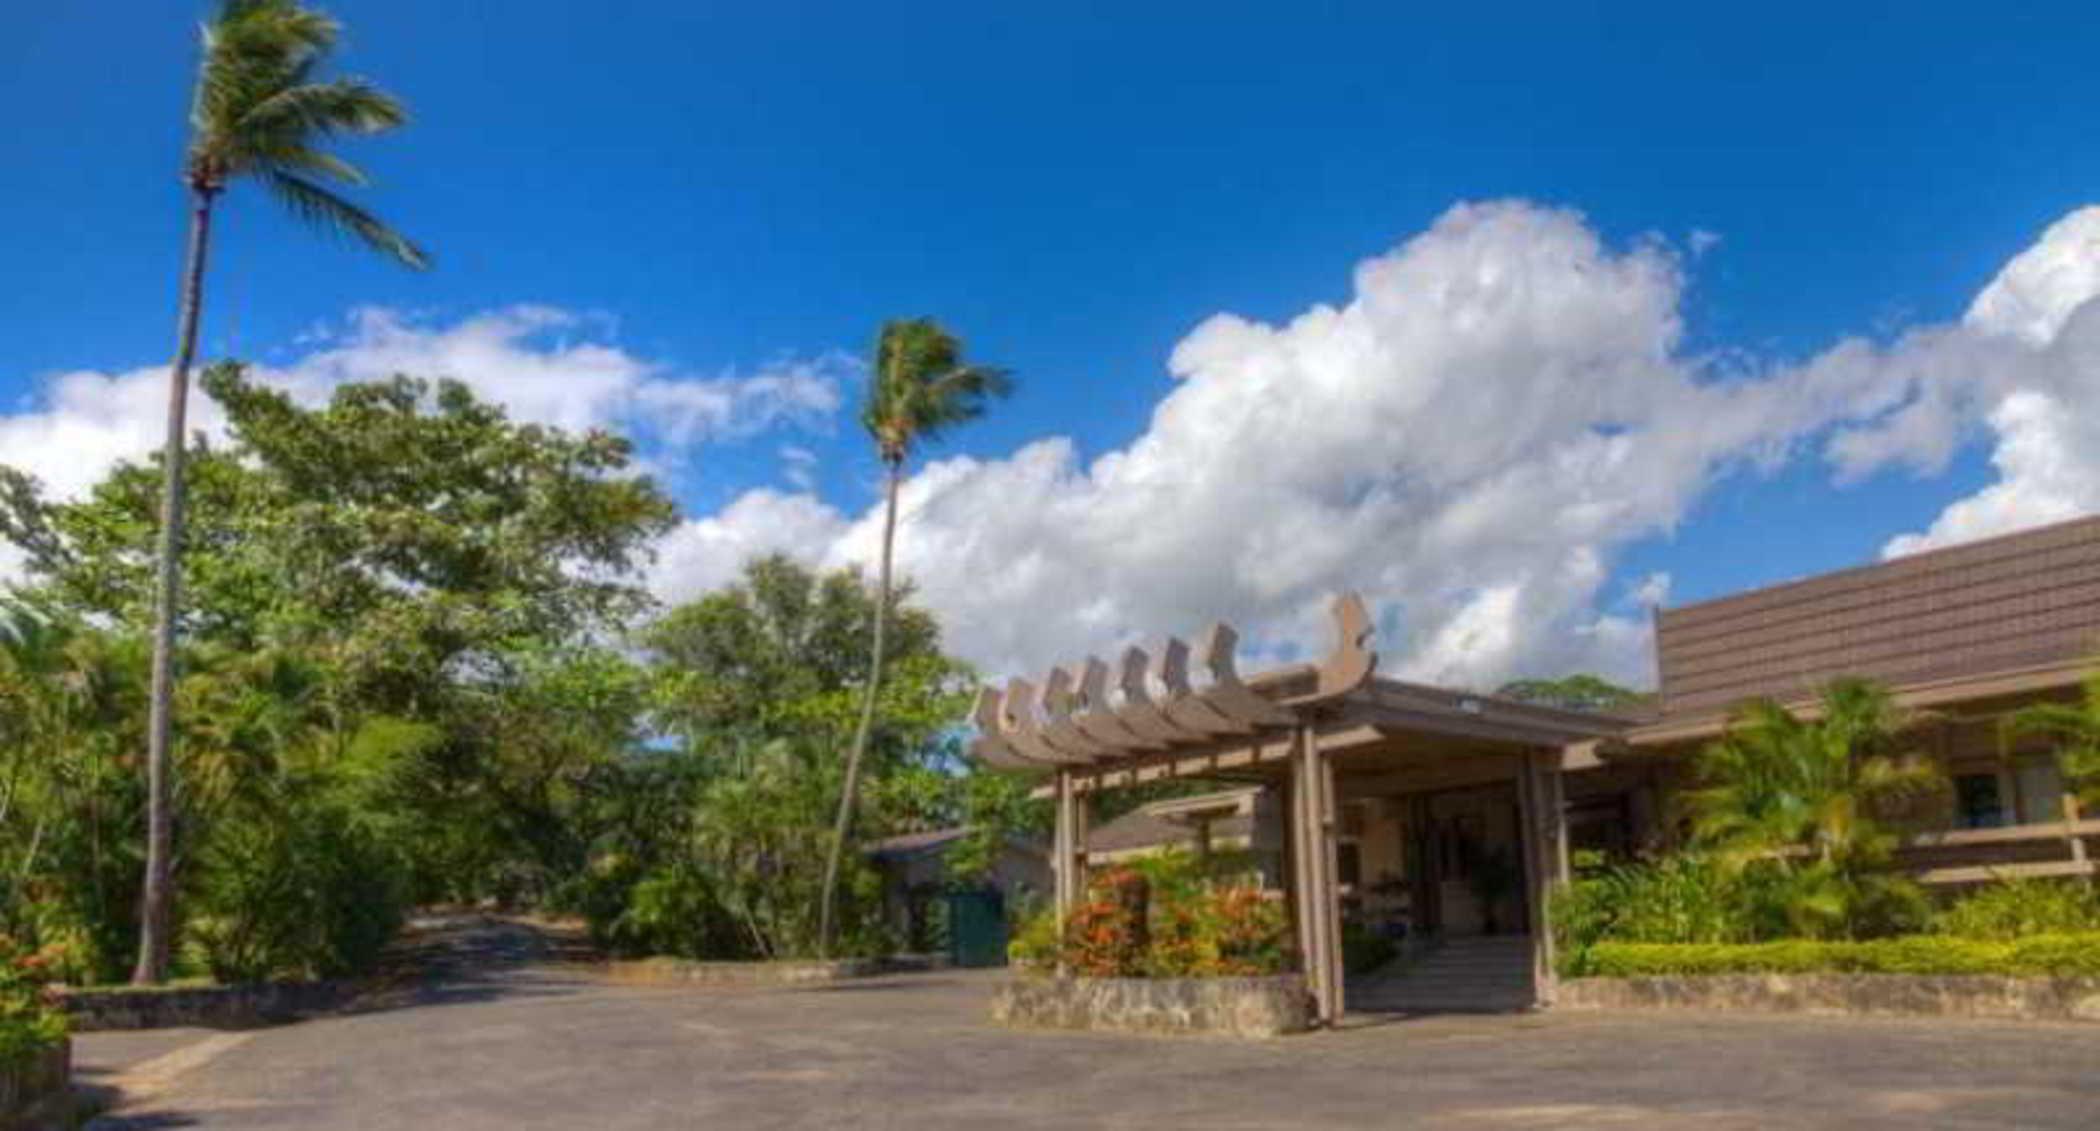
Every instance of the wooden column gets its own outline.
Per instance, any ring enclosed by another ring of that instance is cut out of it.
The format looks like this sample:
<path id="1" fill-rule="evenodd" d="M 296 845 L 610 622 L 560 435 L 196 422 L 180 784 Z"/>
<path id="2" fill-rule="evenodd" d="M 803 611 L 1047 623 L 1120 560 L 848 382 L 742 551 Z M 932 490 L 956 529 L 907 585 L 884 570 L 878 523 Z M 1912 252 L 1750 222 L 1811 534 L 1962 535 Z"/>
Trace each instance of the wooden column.
<path id="1" fill-rule="evenodd" d="M 1294 910 L 1302 969 L 1314 998 L 1317 1018 L 1323 1024 L 1333 1024 L 1342 1015 L 1343 999 L 1338 892 L 1336 882 L 1335 792 L 1332 769 L 1320 755 L 1312 728 L 1301 726 L 1292 759 L 1290 787 L 1291 845 L 1293 852 Z"/>
<path id="2" fill-rule="evenodd" d="M 1532 936 L 1535 996 L 1537 1004 L 1551 1006 L 1555 995 L 1556 980 L 1549 908 L 1551 892 L 1561 868 L 1563 815 L 1557 799 L 1559 791 L 1558 778 L 1558 751 L 1525 753 L 1519 766 L 1518 789 L 1528 924 Z M 1550 776 L 1543 760 L 1550 757 L 1555 761 Z"/>
<path id="3" fill-rule="evenodd" d="M 1326 875 L 1325 891 L 1321 904 L 1324 934 L 1324 956 L 1328 994 L 1327 1023 L 1334 1026 L 1345 1013 L 1345 971 L 1342 958 L 1339 866 L 1340 814 L 1333 763 L 1319 752 L 1311 728 L 1306 728 L 1306 744 L 1313 757 L 1321 793 L 1321 844 L 1318 856 Z"/>
<path id="4" fill-rule="evenodd" d="M 1546 793 L 1550 818 L 1548 829 L 1553 847 L 1553 883 L 1563 886 L 1572 883 L 1571 851 L 1568 833 L 1565 779 L 1559 751 L 1552 751 L 1546 774 Z"/>
<path id="5" fill-rule="evenodd" d="M 1070 771 L 1059 771 L 1055 778 L 1055 801 L 1053 851 L 1053 864 L 1055 887 L 1055 916 L 1059 937 L 1063 938 L 1071 912 L 1080 898 L 1083 881 L 1078 870 L 1078 848 L 1082 834 L 1078 827 L 1078 811 L 1076 794 Z"/>

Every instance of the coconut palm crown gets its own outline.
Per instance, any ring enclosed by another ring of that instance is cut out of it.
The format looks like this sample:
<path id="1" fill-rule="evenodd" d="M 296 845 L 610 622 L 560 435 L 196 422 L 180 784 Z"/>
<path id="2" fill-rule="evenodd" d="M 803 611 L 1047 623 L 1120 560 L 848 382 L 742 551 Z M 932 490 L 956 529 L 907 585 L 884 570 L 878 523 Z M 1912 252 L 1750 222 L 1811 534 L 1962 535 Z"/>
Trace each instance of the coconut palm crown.
<path id="1" fill-rule="evenodd" d="M 903 463 L 916 445 L 933 441 L 950 428 L 981 417 L 992 400 L 1011 391 L 1011 378 L 1005 370 L 963 362 L 961 341 L 929 318 L 887 322 L 879 335 L 862 421 L 885 464 L 893 468 Z"/>
<path id="2" fill-rule="evenodd" d="M 341 27 L 328 16 L 288 0 L 227 0 L 216 19 L 202 28 L 203 52 L 190 116 L 191 140 L 186 159 L 186 180 L 194 191 L 216 195 L 240 178 L 256 178 L 298 217 L 320 228 L 344 232 L 410 267 L 427 267 L 427 253 L 372 214 L 338 194 L 329 185 L 360 187 L 369 182 L 363 171 L 322 147 L 340 134 L 376 134 L 404 126 L 408 116 L 399 101 L 363 78 L 316 79 L 315 71 L 336 45 Z"/>

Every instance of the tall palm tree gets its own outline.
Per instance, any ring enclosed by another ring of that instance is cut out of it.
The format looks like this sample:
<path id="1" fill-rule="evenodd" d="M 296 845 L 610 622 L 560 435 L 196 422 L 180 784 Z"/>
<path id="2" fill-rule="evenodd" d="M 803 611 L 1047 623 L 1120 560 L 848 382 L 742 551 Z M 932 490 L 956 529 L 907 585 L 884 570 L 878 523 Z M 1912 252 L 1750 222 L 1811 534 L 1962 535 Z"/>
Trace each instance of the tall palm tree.
<path id="1" fill-rule="evenodd" d="M 2046 736 L 2061 741 L 2056 754 L 2065 786 L 2076 794 L 2082 806 L 2100 808 L 2100 665 L 2086 676 L 2082 700 L 2074 704 L 2037 704 L 2020 709 L 2007 717 L 2004 727 L 2009 737 L 2028 735 Z"/>
<path id="2" fill-rule="evenodd" d="M 189 371 L 194 360 L 214 202 L 237 180 L 257 180 L 299 219 L 322 230 L 345 234 L 414 269 L 428 266 L 424 251 L 330 187 L 365 185 L 364 173 L 323 147 L 340 133 L 375 134 L 404 125 L 407 113 L 395 98 L 360 78 L 317 79 L 316 73 L 340 35 L 337 22 L 292 0 L 225 0 L 216 17 L 202 27 L 202 54 L 190 113 L 191 135 L 184 171 L 191 213 L 178 316 L 178 345 L 171 367 L 158 548 L 154 645 L 148 737 L 149 829 L 140 950 L 132 980 L 143 985 L 164 979 L 169 955 L 172 847 L 170 754 L 175 633 L 179 610 L 180 551 L 183 537 L 184 467 Z"/>
<path id="3" fill-rule="evenodd" d="M 873 726 L 885 658 L 886 628 L 893 596 L 892 568 L 899 492 L 906 464 L 915 446 L 935 440 L 947 429 L 982 416 L 991 400 L 1009 393 L 1012 381 L 1004 370 L 964 362 L 962 341 L 929 318 L 886 322 L 878 337 L 862 421 L 886 470 L 885 513 L 869 666 L 860 713 L 849 754 L 821 891 L 818 940 L 820 952 L 828 953 L 833 941 L 838 874 L 857 804 L 861 770 Z"/>
<path id="4" fill-rule="evenodd" d="M 1822 692 L 1817 716 L 1804 719 L 1772 700 L 1754 700 L 1737 707 L 1722 738 L 1702 751 L 1696 763 L 1702 785 L 1685 795 L 1694 840 L 1731 867 L 1778 863 L 1795 883 L 1792 916 L 1850 930 L 1891 884 L 1879 875 L 1896 848 L 1900 827 L 1917 820 L 1946 789 L 1946 777 L 1933 762 L 1900 750 L 1901 736 L 1909 722 L 1886 689 L 1869 681 L 1849 678 L 1833 681 Z"/>

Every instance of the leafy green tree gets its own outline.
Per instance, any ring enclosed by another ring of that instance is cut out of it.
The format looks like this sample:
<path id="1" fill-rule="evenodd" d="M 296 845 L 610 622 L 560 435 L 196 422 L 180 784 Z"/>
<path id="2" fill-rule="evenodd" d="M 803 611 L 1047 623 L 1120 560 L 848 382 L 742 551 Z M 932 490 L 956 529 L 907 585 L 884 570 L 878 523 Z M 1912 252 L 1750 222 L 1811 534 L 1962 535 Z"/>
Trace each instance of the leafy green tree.
<path id="1" fill-rule="evenodd" d="M 1696 842 L 1734 869 L 1754 868 L 1775 874 L 1787 887 L 1780 897 L 1800 932 L 1855 935 L 1884 929 L 1892 917 L 1909 916 L 1921 906 L 1913 885 L 1887 873 L 1902 828 L 1920 821 L 1945 796 L 1946 778 L 1931 760 L 1900 749 L 1905 719 L 1886 689 L 1865 680 L 1840 679 L 1824 688 L 1817 716 L 1804 719 L 1771 700 L 1753 700 L 1737 708 L 1723 737 L 1700 752 L 1695 765 L 1702 784 L 1685 796 Z"/>
<path id="2" fill-rule="evenodd" d="M 158 529 L 154 648 L 147 758 L 149 810 L 141 942 L 133 981 L 148 984 L 164 979 L 169 961 L 173 838 L 169 770 L 176 634 L 184 527 L 186 416 L 189 370 L 195 356 L 214 203 L 235 180 L 258 179 L 298 218 L 318 228 L 346 233 L 399 262 L 421 269 L 428 262 L 422 250 L 329 186 L 365 184 L 362 172 L 324 147 L 338 133 L 381 133 L 404 124 L 407 114 L 393 97 L 361 79 L 318 80 L 315 73 L 337 41 L 337 23 L 290 0 L 227 0 L 202 30 L 202 53 L 190 112 L 191 137 L 183 175 L 192 203 L 188 245 L 182 277 L 177 348 L 171 367 Z"/>
<path id="3" fill-rule="evenodd" d="M 628 442 L 596 431 L 578 435 L 514 422 L 459 384 L 402 379 L 341 387 L 326 405 L 304 407 L 226 364 L 208 371 L 202 384 L 224 409 L 231 441 L 192 447 L 192 528 L 185 555 L 194 599 L 184 618 L 187 674 L 180 685 L 183 788 L 176 795 L 178 858 L 207 869 L 214 823 L 259 820 L 276 802 L 305 804 L 307 785 L 275 783 L 342 762 L 318 804 L 335 807 L 354 778 L 353 806 L 405 852 L 421 896 L 480 897 L 501 883 L 523 892 L 544 891 L 584 859 L 568 820 L 581 782 L 640 736 L 644 681 L 607 646 L 650 601 L 633 581 L 654 540 L 674 522 L 674 507 L 648 479 L 633 474 Z M 0 470 L 0 533 L 29 551 L 31 596 L 80 620 L 130 623 L 154 601 L 154 469 L 126 463 L 78 501 L 46 502 L 20 472 Z M 269 784 L 262 799 L 236 797 L 225 782 Z"/>
<path id="4" fill-rule="evenodd" d="M 818 897 L 828 856 L 831 809 L 842 780 L 841 748 L 857 719 L 877 596 L 851 571 L 819 573 L 776 555 L 749 562 L 739 582 L 667 611 L 636 634 L 651 683 L 654 740 L 605 765 L 586 784 L 579 813 L 592 845 L 590 865 L 563 890 L 561 903 L 587 916 L 601 942 L 616 950 L 718 957 L 768 957 L 809 954 L 818 946 Z M 956 757 L 956 723 L 966 706 L 970 671 L 942 652 L 934 619 L 895 594 L 890 669 L 879 708 L 885 723 L 869 744 L 862 821 L 887 833 L 961 820 L 981 782 Z M 863 951 L 881 946 L 877 876 L 857 855 L 841 863 L 839 944 Z"/>
<path id="5" fill-rule="evenodd" d="M 1010 837 L 1045 835 L 1051 820 L 1050 803 L 1029 799 L 1029 783 L 1012 775 L 981 771 L 968 774 L 959 781 L 959 819 L 966 833 L 951 845 L 944 857 L 950 881 L 968 885 L 990 879 Z"/>
<path id="6" fill-rule="evenodd" d="M 1570 710 L 1596 712 L 1616 712 L 1637 706 L 1647 698 L 1640 693 L 1590 673 L 1577 673 L 1557 680 L 1533 679 L 1514 681 L 1503 685 L 1495 693 L 1501 697 Z"/>
<path id="7" fill-rule="evenodd" d="M 852 727 L 870 654 L 870 631 L 877 605 L 859 576 L 847 570 L 820 575 L 781 555 L 749 561 L 739 582 L 667 611 L 637 634 L 657 673 L 659 725 L 696 747 L 735 748 L 739 743 L 805 735 L 842 743 Z M 938 627 L 927 612 L 908 605 L 909 590 L 894 594 L 889 619 L 889 664 L 899 671 L 896 690 L 886 689 L 884 752 L 914 750 L 967 707 L 958 690 L 966 672 L 940 650 Z"/>
<path id="8" fill-rule="evenodd" d="M 1006 371 L 964 362 L 962 341 L 930 319 L 889 321 L 878 336 L 862 421 L 885 468 L 885 513 L 871 649 L 860 717 L 849 750 L 820 900 L 819 929 L 820 951 L 830 944 L 837 875 L 857 807 L 862 763 L 875 721 L 883 673 L 887 625 L 892 599 L 892 570 L 899 492 L 906 463 L 915 447 L 935 440 L 949 428 L 979 418 L 992 399 L 1005 395 L 1012 385 Z"/>
<path id="9" fill-rule="evenodd" d="M 2056 752 L 2061 774 L 2066 785 L 2077 794 L 2081 805 L 2100 807 L 2100 668 L 2096 668 L 2085 680 L 2081 700 L 2068 704 L 2050 703 L 2030 705 L 2009 715 L 2004 724 L 2008 737 L 2039 736 L 2057 740 Z"/>

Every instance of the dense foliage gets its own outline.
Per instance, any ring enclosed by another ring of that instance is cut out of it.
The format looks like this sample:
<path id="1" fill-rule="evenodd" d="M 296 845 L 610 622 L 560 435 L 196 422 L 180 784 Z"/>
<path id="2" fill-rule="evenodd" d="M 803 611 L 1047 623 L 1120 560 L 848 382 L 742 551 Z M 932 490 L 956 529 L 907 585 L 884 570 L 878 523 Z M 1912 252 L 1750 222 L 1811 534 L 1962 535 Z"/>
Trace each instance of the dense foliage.
<path id="1" fill-rule="evenodd" d="M 1985 885 L 1956 899 L 1936 917 L 1935 926 L 1942 933 L 1964 938 L 2006 941 L 2041 935 L 2090 933 L 2100 937 L 2100 889 L 2087 880 L 2047 879 L 2013 879 Z"/>
<path id="2" fill-rule="evenodd" d="M 1931 975 L 1980 974 L 2015 976 L 2100 976 L 2100 934 L 2042 935 L 2007 941 L 1980 940 L 1930 934 L 1871 940 L 1788 940 L 1754 943 L 1657 944 L 1626 942 L 1603 942 L 1589 952 L 1585 966 L 1565 973 L 1615 977 L 1757 973 L 1854 973 Z"/>
<path id="3" fill-rule="evenodd" d="M 1902 749 L 1906 722 L 1886 689 L 1864 680 L 1840 679 L 1824 688 L 1817 717 L 1804 719 L 1769 699 L 1749 702 L 1735 710 L 1724 737 L 1701 751 L 1694 766 L 1701 784 L 1684 798 L 1695 842 L 1723 868 L 1741 874 L 1751 909 L 1779 911 L 1789 934 L 1813 938 L 1861 938 L 1890 934 L 1918 927 L 1924 903 L 1917 886 L 1893 871 L 1893 853 L 1904 832 L 1930 822 L 1946 803 L 1947 779 L 1931 758 Z"/>
<path id="4" fill-rule="evenodd" d="M 1934 912 L 1923 890 L 1893 867 L 1893 851 L 1903 831 L 1932 817 L 1945 798 L 1945 779 L 1929 759 L 1907 754 L 1899 747 L 1905 724 L 1884 689 L 1862 681 L 1840 680 L 1826 688 L 1817 716 L 1805 719 L 1768 700 L 1738 707 L 1723 738 L 1702 751 L 1695 763 L 1698 785 L 1683 798 L 1692 836 L 1687 849 L 1660 858 L 1590 871 L 1555 894 L 1552 917 L 1561 964 L 1570 973 L 1596 972 L 1600 952 L 1620 944 L 1706 946 L 1831 939 L 1884 939 L 1925 930 Z"/>
<path id="5" fill-rule="evenodd" d="M 592 783 L 583 823 L 590 838 L 591 866 L 563 895 L 563 902 L 586 915 L 600 941 L 619 952 L 765 958 L 808 954 L 817 950 L 823 866 L 868 658 L 875 597 L 852 573 L 816 574 L 782 557 L 752 561 L 739 583 L 666 613 L 639 634 L 649 675 L 651 716 L 668 745 L 638 750 L 606 766 Z M 897 594 L 890 618 L 887 672 L 868 749 L 867 784 L 859 827 L 876 836 L 963 823 L 984 831 L 959 849 L 957 875 L 989 868 L 991 843 L 1036 816 L 1014 780 L 963 773 L 953 728 L 966 706 L 967 668 L 940 651 L 937 626 L 923 610 L 907 605 L 908 591 Z M 863 953 L 892 943 L 877 928 L 878 878 L 851 855 L 842 862 L 840 950 Z"/>
<path id="6" fill-rule="evenodd" d="M 1069 915 L 1060 939 L 1050 910 L 1021 925 L 1008 949 L 1015 962 L 1042 971 L 1061 965 L 1074 974 L 1096 977 L 1206 977 L 1267 975 L 1287 969 L 1292 959 L 1287 910 L 1250 881 L 1243 861 L 1229 854 L 1205 861 L 1185 852 L 1172 851 L 1106 870 L 1091 878 L 1086 896 Z"/>
<path id="7" fill-rule="evenodd" d="M 66 1018 L 51 989 L 52 972 L 64 963 L 54 946 L 31 952 L 10 936 L 0 934 L 0 1070 L 37 1051 L 60 1042 L 67 1034 Z"/>
<path id="8" fill-rule="evenodd" d="M 674 521 L 672 504 L 634 468 L 625 439 L 518 424 L 459 385 L 403 379 L 343 386 L 325 404 L 305 406 L 222 365 L 203 381 L 229 423 L 224 445 L 194 444 L 174 793 L 178 972 L 229 979 L 347 974 L 368 968 L 412 903 L 483 900 L 576 908 L 618 948 L 728 957 L 808 952 L 823 854 L 866 662 L 874 598 L 853 573 L 817 575 L 780 559 L 754 563 L 738 586 L 660 611 L 634 583 L 649 546 Z M 0 536 L 28 553 L 30 581 L 0 604 L 0 926 L 27 945 L 65 943 L 66 962 L 48 972 L 73 983 L 121 979 L 137 946 L 144 802 L 141 765 L 157 473 L 153 464 L 122 464 L 80 500 L 48 501 L 28 478 L 0 466 Z M 937 627 L 903 592 L 894 601 L 891 662 L 870 746 L 865 831 L 874 836 L 972 819 L 1007 831 L 1036 815 L 1014 782 L 966 774 L 953 748 L 967 670 L 940 651 Z M 849 861 L 847 934 L 855 948 L 876 948 L 874 876 Z"/>

